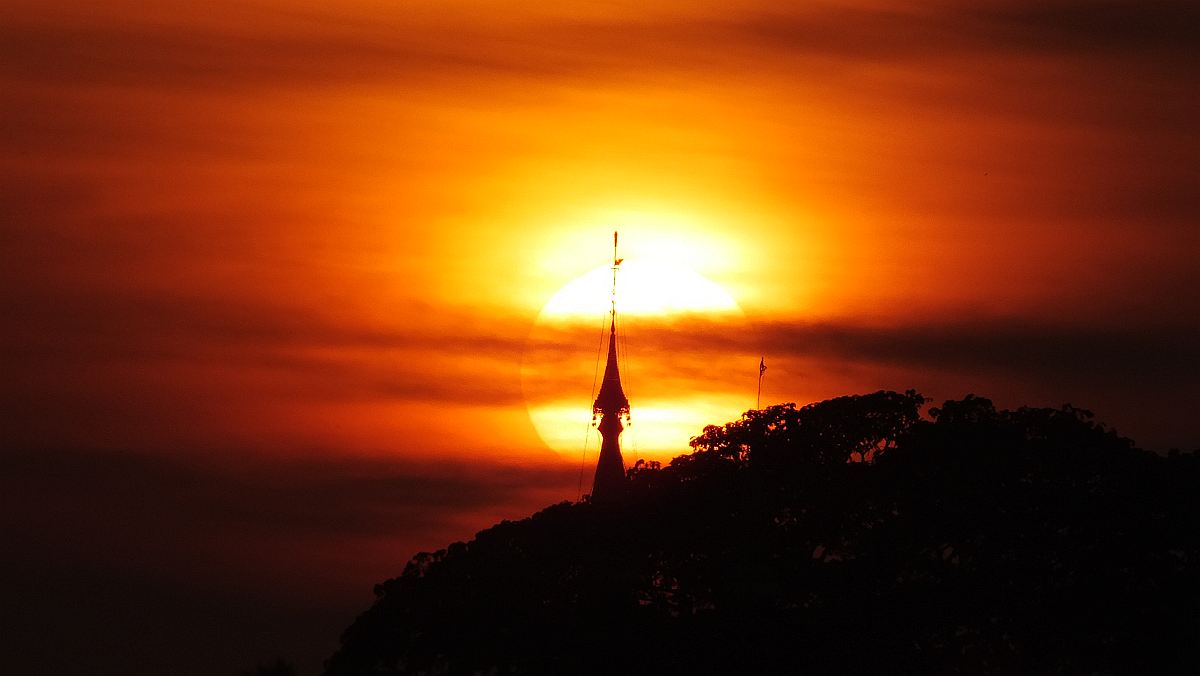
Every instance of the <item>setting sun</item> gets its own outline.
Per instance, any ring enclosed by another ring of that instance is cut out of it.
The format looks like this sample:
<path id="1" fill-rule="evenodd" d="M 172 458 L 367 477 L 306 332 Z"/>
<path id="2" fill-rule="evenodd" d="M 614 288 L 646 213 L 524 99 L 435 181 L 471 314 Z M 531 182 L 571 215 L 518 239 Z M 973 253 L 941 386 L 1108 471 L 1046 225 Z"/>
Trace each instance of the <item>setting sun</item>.
<path id="1" fill-rule="evenodd" d="M 1150 451 L 1193 450 L 1200 440 L 1200 191 L 1196 39 L 1200 2 L 1045 0 L 602 2 L 283 0 L 180 2 L 7 0 L 0 21 L 0 215 L 4 308 L 0 494 L 6 496 L 6 570 L 22 631 L 9 631 L 8 673 L 207 676 L 251 672 L 260 659 L 293 658 L 298 676 L 317 676 L 374 583 L 395 578 L 414 551 L 437 552 L 493 523 L 594 492 L 596 475 L 637 482 L 619 469 L 690 454 L 689 441 L 746 414 L 883 391 L 918 391 L 934 408 L 973 392 L 1005 410 L 1072 403 Z M 638 633 L 605 644 L 656 649 L 675 639 Z M 808 553 L 840 541 L 832 531 L 796 550 L 809 571 Z M 668 568 L 642 576 L 673 594 Z M 531 647 L 553 641 L 514 620 Z M 487 664 L 461 673 L 528 672 Z"/>
<path id="2" fill-rule="evenodd" d="M 735 417 L 753 402 L 745 395 L 747 383 L 727 380 L 720 375 L 736 368 L 736 361 L 752 362 L 750 355 L 681 353 L 672 349 L 672 342 L 695 333 L 744 331 L 746 318 L 734 298 L 718 284 L 666 257 L 622 260 L 616 279 L 615 305 L 617 314 L 619 360 L 624 387 L 631 400 L 630 426 L 623 439 L 627 464 L 640 457 L 662 460 L 686 451 L 689 440 L 709 421 Z M 555 293 L 541 310 L 527 343 L 522 369 L 522 381 L 530 419 L 546 445 L 569 459 L 595 452 L 598 444 L 591 414 L 596 379 L 602 367 L 600 351 L 609 326 L 613 289 L 613 268 L 607 264 L 580 276 Z M 702 384 L 682 388 L 680 384 L 698 369 L 711 368 L 711 379 Z"/>
<path id="3" fill-rule="evenodd" d="M 676 263 L 663 259 L 638 258 L 625 260 L 620 264 L 616 282 L 616 299 L 619 315 L 641 315 L 648 316 L 693 313 L 741 315 L 741 310 L 733 298 L 721 287 L 699 274 Z M 611 266 L 600 266 L 564 286 L 543 307 L 540 318 L 547 321 L 590 320 L 605 316 L 609 310 L 613 278 Z"/>

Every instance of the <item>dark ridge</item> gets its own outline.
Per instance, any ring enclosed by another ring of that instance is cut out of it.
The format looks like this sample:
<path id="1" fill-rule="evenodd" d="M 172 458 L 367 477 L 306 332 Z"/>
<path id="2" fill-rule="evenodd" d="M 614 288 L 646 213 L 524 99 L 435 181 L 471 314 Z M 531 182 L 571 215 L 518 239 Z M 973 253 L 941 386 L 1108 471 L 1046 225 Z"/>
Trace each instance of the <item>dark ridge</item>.
<path id="1" fill-rule="evenodd" d="M 626 496 L 612 503 L 561 503 L 518 522 L 504 522 L 437 552 L 417 554 L 400 576 L 376 586 L 377 601 L 350 626 L 326 667 L 327 676 L 387 674 L 1194 674 L 1200 666 L 1200 459 L 1197 453 L 1150 454 L 1093 421 L 1092 413 L 1076 408 L 997 410 L 988 399 L 971 396 L 919 413 L 926 399 L 912 391 L 843 397 L 798 408 L 793 403 L 750 412 L 723 427 L 709 426 L 692 443 L 693 452 L 666 465 L 640 462 L 630 470 Z"/>

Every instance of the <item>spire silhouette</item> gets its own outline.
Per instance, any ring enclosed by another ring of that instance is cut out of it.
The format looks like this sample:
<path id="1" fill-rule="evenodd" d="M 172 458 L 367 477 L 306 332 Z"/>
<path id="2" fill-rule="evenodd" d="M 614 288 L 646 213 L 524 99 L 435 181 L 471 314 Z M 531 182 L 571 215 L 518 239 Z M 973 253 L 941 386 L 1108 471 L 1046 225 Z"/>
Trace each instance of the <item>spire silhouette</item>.
<path id="1" fill-rule="evenodd" d="M 619 441 L 619 437 L 624 428 L 620 417 L 628 417 L 630 406 L 621 383 L 617 355 L 617 336 L 615 322 L 615 295 L 616 273 L 622 260 L 616 257 L 617 233 L 614 232 L 613 291 L 608 354 L 602 385 L 593 406 L 593 414 L 602 416 L 598 428 L 603 439 L 593 484 L 592 499 L 598 501 L 606 501 L 620 496 L 626 487 L 627 481 Z"/>
<path id="2" fill-rule="evenodd" d="M 609 347 L 607 361 L 601 387 L 594 405 L 594 412 L 598 413 L 623 415 L 629 411 L 629 401 L 624 393 L 620 378 L 617 356 L 616 341 L 615 317 L 610 327 Z"/>

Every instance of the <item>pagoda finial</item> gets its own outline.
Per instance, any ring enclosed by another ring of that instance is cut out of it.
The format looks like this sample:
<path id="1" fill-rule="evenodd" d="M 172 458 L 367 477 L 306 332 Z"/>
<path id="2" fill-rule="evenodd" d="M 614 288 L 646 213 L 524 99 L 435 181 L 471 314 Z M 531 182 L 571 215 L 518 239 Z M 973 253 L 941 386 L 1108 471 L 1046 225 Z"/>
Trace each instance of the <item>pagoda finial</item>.
<path id="1" fill-rule="evenodd" d="M 593 407 L 593 413 L 602 415 L 598 428 L 603 438 L 601 450 L 597 465 L 592 494 L 593 499 L 600 501 L 611 500 L 622 495 L 627 481 L 618 439 L 623 429 L 621 421 L 622 416 L 628 418 L 630 404 L 621 385 L 618 362 L 615 320 L 616 278 L 622 259 L 617 257 L 618 232 L 614 230 L 613 243 L 613 282 L 611 296 L 611 312 L 608 356 L 602 383 Z"/>
<path id="2" fill-rule="evenodd" d="M 619 266 L 623 260 L 616 257 L 618 232 L 614 231 L 613 281 L 611 299 L 610 333 L 608 355 L 604 375 L 599 393 L 594 403 L 594 413 L 612 413 L 619 416 L 628 414 L 629 408 L 629 402 L 623 391 L 620 380 L 618 362 L 615 320 L 616 277 Z"/>

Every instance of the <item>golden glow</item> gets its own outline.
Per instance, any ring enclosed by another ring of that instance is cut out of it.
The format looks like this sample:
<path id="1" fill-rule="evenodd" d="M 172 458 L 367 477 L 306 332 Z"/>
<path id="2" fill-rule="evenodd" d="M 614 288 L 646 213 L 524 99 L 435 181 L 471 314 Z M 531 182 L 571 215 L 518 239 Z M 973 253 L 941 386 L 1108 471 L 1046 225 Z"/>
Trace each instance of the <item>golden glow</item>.
<path id="1" fill-rule="evenodd" d="M 426 453 L 435 438 L 450 440 L 435 453 L 490 458 L 501 452 L 541 457 L 525 414 L 526 401 L 565 402 L 585 414 L 608 293 L 606 239 L 618 228 L 629 279 L 642 259 L 694 271 L 735 299 L 757 324 L 733 347 L 718 327 L 698 328 L 695 313 L 726 328 L 741 316 L 717 317 L 727 299 L 702 283 L 681 300 L 659 282 L 622 296 L 636 432 L 624 438 L 647 446 L 650 409 L 695 391 L 704 402 L 743 392 L 746 403 L 695 423 L 723 422 L 753 404 L 758 353 L 768 356 L 764 403 L 822 397 L 886 385 L 957 397 L 970 370 L 952 362 L 885 377 L 885 368 L 911 355 L 882 339 L 852 346 L 835 329 L 820 346 L 792 341 L 769 326 L 910 327 L 993 319 L 1092 327 L 1128 317 L 1169 324 L 1197 314 L 1182 306 L 1157 315 L 1149 298 L 1183 304 L 1195 272 L 1194 153 L 1180 141 L 1193 128 L 1183 42 L 1148 51 L 1118 40 L 1111 50 L 1018 49 L 1011 27 L 1028 13 L 962 8 L 897 12 L 879 2 L 807 3 L 786 9 L 756 1 L 713 4 L 530 3 L 218 2 L 201 10 L 176 4 L 56 2 L 53 17 L 32 0 L 13 0 L 4 19 L 13 45 L 0 89 L 14 103 L 5 209 L 17 215 L 9 273 L 20 290 L 19 340 L 37 347 L 5 372 L 39 407 L 15 443 L 185 448 L 310 446 L 356 452 Z M 584 337 L 551 320 L 559 310 L 592 318 Z M 580 345 L 581 358 L 556 358 L 557 344 Z M 1093 399 L 1046 387 L 1048 401 Z M 563 289 L 595 265 L 595 280 Z M 955 59 L 927 46 L 953 44 Z"/>
<path id="2" fill-rule="evenodd" d="M 626 259 L 621 263 L 617 277 L 615 299 L 621 315 L 664 315 L 674 313 L 742 313 L 737 303 L 724 289 L 700 275 L 678 264 L 665 260 L 641 259 Z M 545 321 L 582 318 L 589 319 L 604 315 L 609 310 L 613 278 L 611 266 L 601 266 L 567 284 L 547 302 L 541 313 Z"/>
<path id="3" fill-rule="evenodd" d="M 622 453 L 627 466 L 639 459 L 666 461 L 687 451 L 689 440 L 700 433 L 707 423 L 734 419 L 754 403 L 743 397 L 726 394 L 710 398 L 652 399 L 633 401 L 630 422 L 621 436 Z M 590 404 L 577 401 L 564 401 L 550 404 L 529 404 L 529 414 L 539 435 L 546 444 L 565 458 L 589 462 L 588 471 L 592 470 L 599 448 L 600 438 L 590 419 Z"/>
<path id="4" fill-rule="evenodd" d="M 709 279 L 673 261 L 661 259 L 628 259 L 621 264 L 617 280 L 620 369 L 624 388 L 631 401 L 631 425 L 621 437 L 625 458 L 631 464 L 636 458 L 667 459 L 685 451 L 689 440 L 708 422 L 733 418 L 754 403 L 745 395 L 730 394 L 731 383 L 718 379 L 678 387 L 698 365 L 737 359 L 738 355 L 710 355 L 675 351 L 661 337 L 710 330 L 733 331 L 744 329 L 745 315 L 730 294 Z M 529 415 L 538 434 L 549 447 L 568 458 L 579 459 L 586 443 L 594 457 L 599 441 L 590 425 L 594 383 L 605 368 L 601 341 L 607 335 L 612 284 L 612 266 L 600 266 L 564 286 L 545 305 L 530 335 L 522 368 L 522 379 Z"/>
<path id="5" fill-rule="evenodd" d="M 5 326 L 0 367 L 10 397 L 0 435 L 18 467 L 79 468 L 63 480 L 30 484 L 46 509 L 22 504 L 37 537 L 76 505 L 96 524 L 93 492 L 131 484 L 137 466 L 150 486 L 184 468 L 224 467 L 211 500 L 187 486 L 184 516 L 194 528 L 143 548 L 157 580 L 170 581 L 160 563 L 180 561 L 187 589 L 211 589 L 191 573 L 211 569 L 231 585 L 242 562 L 267 561 L 231 599 L 279 588 L 279 559 L 307 574 L 283 600 L 323 594 L 336 564 L 356 571 L 350 593 L 394 573 L 397 561 L 576 494 L 582 452 L 589 481 L 600 444 L 590 416 L 609 301 L 611 232 L 620 229 L 622 374 L 633 420 L 620 439 L 626 461 L 673 458 L 706 425 L 727 423 L 755 405 L 760 356 L 766 360 L 762 405 L 911 387 L 938 401 L 975 391 L 1002 406 L 1080 404 L 1150 448 L 1194 448 L 1200 436 L 1195 346 L 1200 306 L 1195 41 L 1184 29 L 1196 3 L 1105 3 L 1101 13 L 1045 0 L 768 2 L 431 0 L 273 0 L 190 2 L 5 0 L 0 15 L 1 221 Z M 102 519 L 120 530 L 58 539 L 106 570 L 135 560 L 132 533 L 157 534 L 165 510 L 139 510 L 153 520 Z M 245 519 L 248 497 L 321 496 L 315 508 Z M 271 467 L 262 485 L 243 466 Z"/>

